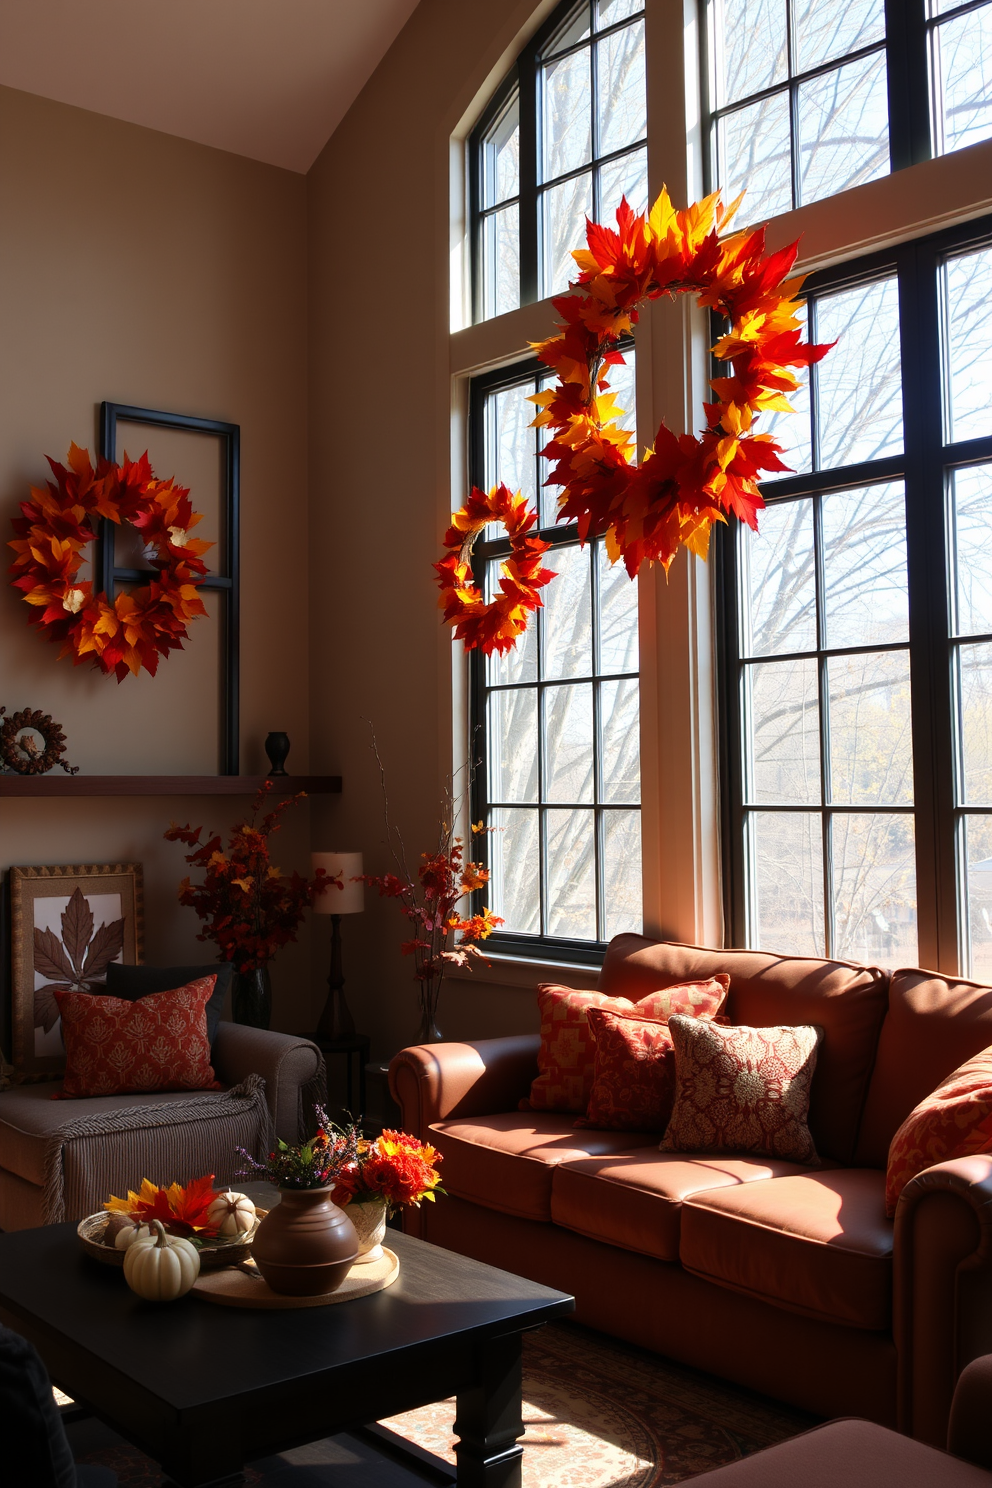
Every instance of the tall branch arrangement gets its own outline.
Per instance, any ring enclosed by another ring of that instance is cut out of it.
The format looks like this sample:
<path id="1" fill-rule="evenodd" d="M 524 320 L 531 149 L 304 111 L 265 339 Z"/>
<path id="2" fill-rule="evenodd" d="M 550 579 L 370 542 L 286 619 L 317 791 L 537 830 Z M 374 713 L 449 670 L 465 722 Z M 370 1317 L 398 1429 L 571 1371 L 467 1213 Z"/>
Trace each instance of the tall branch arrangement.
<path id="1" fill-rule="evenodd" d="M 819 360 L 830 348 L 804 343 L 796 309 L 802 278 L 788 279 L 798 253 L 798 243 L 766 255 L 764 228 L 720 238 L 742 198 L 725 208 L 718 192 L 684 210 L 675 210 L 665 189 L 647 214 L 635 214 L 624 198 L 616 213 L 617 229 L 587 223 L 587 248 L 572 253 L 580 272 L 567 293 L 552 300 L 562 318 L 557 334 L 533 346 L 538 358 L 556 372 L 556 385 L 532 397 L 540 409 L 535 424 L 552 432 L 543 454 L 553 464 L 547 485 L 560 487 L 558 522 L 576 522 L 583 542 L 602 535 L 611 561 L 622 559 L 632 579 L 646 563 L 658 562 L 667 570 L 681 546 L 705 559 L 712 525 L 734 515 L 756 530 L 762 472 L 787 470 L 773 436 L 752 432 L 755 418 L 772 410 L 792 411 L 787 396 L 800 386 L 796 370 Z M 617 342 L 634 330 L 643 302 L 688 293 L 730 323 L 710 351 L 730 372 L 711 381 L 715 399 L 705 405 L 707 427 L 699 436 L 673 433 L 663 422 L 637 465 L 633 437 L 620 424 L 624 416 L 609 388 L 608 367 L 624 363 Z M 505 488 L 497 487 L 487 495 L 475 488 L 443 539 L 448 555 L 435 566 L 445 618 L 467 649 L 503 652 L 511 648 L 542 601 L 537 590 L 553 576 L 537 569 L 536 538 L 518 558 L 518 534 L 534 525 Z M 472 544 L 485 525 L 500 522 L 511 536 L 512 555 L 503 568 L 500 595 L 487 602 L 472 579 Z"/>
<path id="2" fill-rule="evenodd" d="M 342 888 L 343 882 L 320 869 L 311 881 L 295 871 L 286 876 L 270 861 L 269 836 L 280 829 L 280 818 L 287 809 L 305 797 L 305 791 L 281 801 L 257 822 L 257 817 L 271 790 L 271 782 L 265 781 L 256 794 L 249 819 L 232 827 L 226 853 L 218 833 L 201 844 L 202 827 L 171 825 L 164 835 L 166 840 L 183 842 L 194 850 L 185 855 L 187 863 L 204 871 L 203 882 L 194 885 L 187 876 L 179 886 L 179 903 L 194 909 L 205 926 L 196 938 L 217 943 L 223 960 L 232 962 L 240 973 L 264 968 L 280 948 L 294 940 L 305 911 L 328 882 Z"/>

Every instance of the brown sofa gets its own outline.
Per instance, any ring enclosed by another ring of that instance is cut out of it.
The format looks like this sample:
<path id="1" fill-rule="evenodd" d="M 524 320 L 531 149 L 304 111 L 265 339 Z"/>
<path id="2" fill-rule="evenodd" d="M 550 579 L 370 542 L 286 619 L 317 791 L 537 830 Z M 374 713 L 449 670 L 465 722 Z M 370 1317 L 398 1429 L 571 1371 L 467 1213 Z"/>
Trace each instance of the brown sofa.
<path id="1" fill-rule="evenodd" d="M 574 1128 L 572 1114 L 519 1111 L 536 1071 L 537 1036 L 405 1048 L 392 1061 L 389 1080 L 406 1128 L 434 1142 L 443 1155 L 444 1198 L 411 1214 L 410 1226 L 429 1240 L 576 1294 L 578 1320 L 823 1415 L 860 1415 L 942 1446 L 955 1382 L 967 1362 L 992 1350 L 992 1156 L 945 1162 L 916 1177 L 903 1192 L 894 1224 L 884 1216 L 884 1171 L 890 1139 L 911 1108 L 959 1064 L 992 1043 L 992 988 L 915 969 L 891 972 L 849 963 L 677 945 L 626 934 L 611 942 L 599 982 L 602 991 L 636 1000 L 654 989 L 724 970 L 731 975 L 728 1016 L 739 1025 L 818 1024 L 824 1031 L 812 1088 L 809 1122 L 823 1165 L 814 1169 L 775 1159 L 660 1153 L 657 1135 Z"/>
<path id="2" fill-rule="evenodd" d="M 0 1230 L 11 1231 L 49 1223 L 78 1219 L 96 1211 L 109 1192 L 122 1193 L 146 1176 L 160 1184 L 213 1171 L 219 1184 L 232 1182 L 243 1163 L 236 1149 L 241 1146 L 258 1155 L 270 1145 L 272 1132 L 295 1143 L 315 1100 L 325 1099 L 323 1058 L 317 1046 L 303 1038 L 221 1021 L 211 1052 L 218 1079 L 229 1088 L 223 1092 L 158 1092 L 59 1101 L 51 1098 L 62 1082 L 19 1085 L 0 1092 Z"/>

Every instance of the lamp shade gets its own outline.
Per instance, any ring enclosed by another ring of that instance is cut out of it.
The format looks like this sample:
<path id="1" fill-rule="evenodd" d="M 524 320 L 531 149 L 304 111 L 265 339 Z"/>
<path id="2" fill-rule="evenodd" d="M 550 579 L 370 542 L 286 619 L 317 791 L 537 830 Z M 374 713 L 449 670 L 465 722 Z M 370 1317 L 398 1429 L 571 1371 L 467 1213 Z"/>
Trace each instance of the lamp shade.
<path id="1" fill-rule="evenodd" d="M 329 886 L 316 896 L 313 907 L 315 914 L 350 914 L 364 912 L 364 884 L 351 881 L 363 873 L 363 854 L 356 852 L 314 852 L 311 856 L 313 873 L 322 867 L 328 876 L 339 876 L 343 882 L 343 889 Z"/>

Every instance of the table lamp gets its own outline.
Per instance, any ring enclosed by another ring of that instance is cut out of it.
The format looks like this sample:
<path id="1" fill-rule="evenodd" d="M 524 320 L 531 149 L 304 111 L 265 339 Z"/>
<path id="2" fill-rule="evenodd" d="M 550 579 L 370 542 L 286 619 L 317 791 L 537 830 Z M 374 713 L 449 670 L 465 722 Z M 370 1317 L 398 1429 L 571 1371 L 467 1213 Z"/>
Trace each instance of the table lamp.
<path id="1" fill-rule="evenodd" d="M 343 915 L 359 913 L 364 911 L 364 884 L 352 881 L 363 873 L 363 854 L 356 852 L 315 852 L 311 854 L 313 871 L 323 868 L 328 876 L 341 877 L 343 889 L 329 885 L 314 897 L 313 913 L 331 916 L 331 953 L 328 980 L 329 993 L 316 1030 L 317 1037 L 330 1041 L 349 1038 L 355 1034 L 354 1020 L 344 998 L 340 922 Z"/>

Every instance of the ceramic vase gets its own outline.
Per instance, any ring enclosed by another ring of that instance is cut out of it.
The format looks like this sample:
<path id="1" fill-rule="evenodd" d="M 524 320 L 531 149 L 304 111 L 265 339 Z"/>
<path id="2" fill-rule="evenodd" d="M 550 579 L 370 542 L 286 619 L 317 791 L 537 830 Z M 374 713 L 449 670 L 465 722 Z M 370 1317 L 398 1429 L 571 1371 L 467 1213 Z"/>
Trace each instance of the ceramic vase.
<path id="1" fill-rule="evenodd" d="M 262 1220 L 252 1242 L 252 1256 L 263 1278 L 274 1292 L 292 1296 L 315 1296 L 333 1292 L 343 1283 L 358 1254 L 359 1243 L 355 1228 L 348 1216 L 331 1198 L 331 1187 L 305 1190 L 281 1190 L 281 1199 Z"/>
<path id="2" fill-rule="evenodd" d="M 234 1022 L 248 1026 L 269 1029 L 271 1016 L 271 983 L 268 968 L 260 968 L 246 972 L 235 971 L 232 992 L 232 1014 Z"/>
<path id="3" fill-rule="evenodd" d="M 369 1199 L 361 1201 L 353 1199 L 347 1206 L 346 1211 L 354 1226 L 358 1236 L 359 1248 L 358 1264 L 379 1260 L 382 1255 L 382 1242 L 386 1233 L 387 1207 L 384 1199 Z"/>

